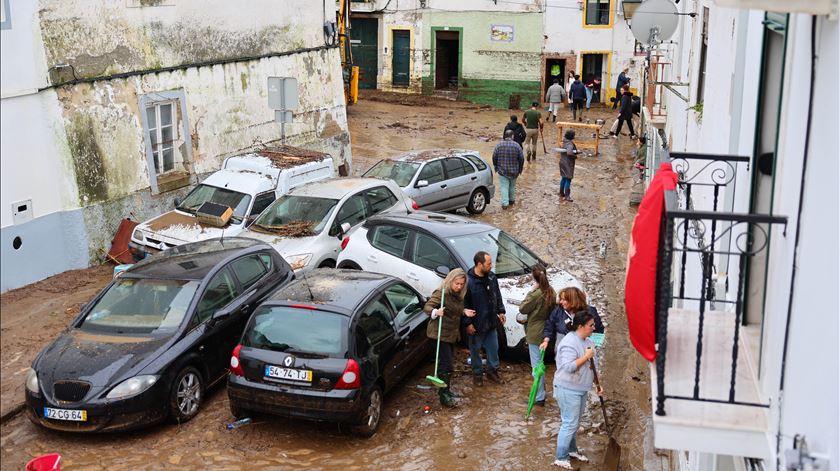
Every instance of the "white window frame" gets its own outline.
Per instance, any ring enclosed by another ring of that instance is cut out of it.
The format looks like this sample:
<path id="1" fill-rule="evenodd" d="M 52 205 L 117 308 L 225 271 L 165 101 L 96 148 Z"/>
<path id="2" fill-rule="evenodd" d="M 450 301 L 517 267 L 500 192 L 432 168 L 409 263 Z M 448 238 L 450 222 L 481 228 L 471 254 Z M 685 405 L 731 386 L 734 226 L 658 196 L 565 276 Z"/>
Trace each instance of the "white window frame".
<path id="1" fill-rule="evenodd" d="M 139 97 L 139 107 L 141 118 L 145 154 L 147 162 L 147 167 L 152 194 L 160 194 L 157 178 L 167 172 L 157 173 L 155 165 L 155 156 L 149 132 L 154 129 L 160 138 L 160 120 L 159 105 L 165 105 L 171 103 L 173 107 L 172 112 L 173 139 L 172 146 L 174 152 L 177 146 L 180 150 L 180 160 L 184 165 L 185 170 L 189 168 L 188 163 L 192 161 L 192 150 L 191 135 L 189 131 L 189 121 L 187 111 L 186 95 L 184 90 L 171 90 L 144 94 Z M 147 108 L 156 106 L 156 123 L 148 123 L 148 117 Z M 182 145 L 175 145 L 180 138 L 184 141 Z M 162 169 L 162 157 L 160 164 Z"/>
<path id="2" fill-rule="evenodd" d="M 178 139 L 176 102 L 174 101 L 164 101 L 162 102 L 154 102 L 146 107 L 147 119 L 148 119 L 148 109 L 154 109 L 155 123 L 149 123 L 148 134 L 154 132 L 155 136 L 151 143 L 152 147 L 153 161 L 155 165 L 155 171 L 158 176 L 175 170 L 175 144 Z M 170 123 L 166 125 L 161 124 L 161 107 L 170 106 Z M 166 151 L 172 152 L 172 168 L 166 170 L 164 155 Z M 172 131 L 171 140 L 164 142 L 163 137 L 163 129 L 168 126 Z"/>

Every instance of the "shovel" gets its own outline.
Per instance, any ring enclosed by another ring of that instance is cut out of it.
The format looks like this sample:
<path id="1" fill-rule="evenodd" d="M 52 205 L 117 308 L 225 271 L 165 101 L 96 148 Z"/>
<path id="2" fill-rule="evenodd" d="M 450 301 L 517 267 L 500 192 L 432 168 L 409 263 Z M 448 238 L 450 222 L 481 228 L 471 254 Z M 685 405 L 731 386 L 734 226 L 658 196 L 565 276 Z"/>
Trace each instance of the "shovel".
<path id="1" fill-rule="evenodd" d="M 621 448 L 612 435 L 612 431 L 608 423 L 607 413 L 603 397 L 604 396 L 598 395 L 600 402 L 604 418 L 604 424 L 609 437 L 609 441 L 603 463 L 599 469 L 603 471 L 618 471 L 621 453 Z M 594 359 L 590 358 L 590 366 L 593 372 L 595 385 L 600 389 L 600 384 L 598 375 L 595 366 Z"/>
<path id="2" fill-rule="evenodd" d="M 539 129 L 540 136 L 542 141 L 542 143 L 544 150 L 544 155 L 547 155 L 547 150 L 544 138 L 543 129 L 541 126 Z"/>
<path id="3" fill-rule="evenodd" d="M 438 377 L 439 353 L 441 332 L 442 326 L 442 318 L 438 317 L 438 330 L 434 374 L 429 376 L 426 376 L 426 380 L 430 382 L 434 387 L 441 388 L 447 388 L 447 383 Z M 441 309 L 444 309 L 445 288 L 441 290 Z"/>

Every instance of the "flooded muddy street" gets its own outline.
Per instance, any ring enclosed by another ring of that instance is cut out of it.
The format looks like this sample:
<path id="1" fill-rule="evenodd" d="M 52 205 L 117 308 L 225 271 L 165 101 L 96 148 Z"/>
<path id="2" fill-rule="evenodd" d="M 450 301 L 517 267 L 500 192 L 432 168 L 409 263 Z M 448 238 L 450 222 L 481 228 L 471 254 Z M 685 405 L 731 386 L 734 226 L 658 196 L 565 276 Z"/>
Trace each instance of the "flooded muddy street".
<path id="1" fill-rule="evenodd" d="M 210 389 L 203 409 L 194 420 L 182 425 L 165 424 L 126 434 L 75 435 L 52 432 L 33 425 L 24 414 L 12 415 L 0 425 L 1 469 L 21 469 L 31 457 L 54 452 L 62 453 L 62 470 L 132 469 L 279 469 L 519 470 L 549 467 L 553 460 L 560 411 L 550 395 L 553 362 L 549 363 L 546 374 L 549 397 L 544 408 L 537 407 L 529 420 L 524 419 L 531 381 L 529 365 L 512 357 L 503 358 L 502 372 L 507 384 L 486 383 L 474 388 L 466 362 L 467 350 L 457 349 L 453 388 L 461 397 L 458 409 L 443 409 L 423 378 L 433 370 L 432 357 L 386 397 L 382 424 L 373 439 L 359 439 L 341 432 L 337 426 L 258 416 L 251 425 L 228 431 L 224 424 L 233 421 L 223 384 Z M 628 137 L 601 140 L 600 155 L 579 157 L 572 186 L 573 203 L 560 202 L 558 158 L 553 152 L 557 131 L 551 123 L 545 131 L 546 154 L 540 145 L 536 162 L 528 164 L 517 182 L 516 206 L 503 212 L 497 193 L 480 219 L 508 231 L 547 261 L 578 277 L 605 320 L 607 336 L 600 367 L 611 425 L 623 450 L 621 470 L 662 469 L 647 440 L 650 411 L 648 364 L 629 345 L 623 307 L 623 287 L 628 238 L 635 208 L 628 204 L 632 186 L 632 142 Z M 433 98 L 379 94 L 362 96 L 358 104 L 348 109 L 354 159 L 352 173 L 357 174 L 382 158 L 417 149 L 444 147 L 478 150 L 488 162 L 511 112 Z M 87 301 L 110 279 L 110 266 L 66 273 L 2 295 L 2 414 L 7 417 L 23 399 L 24 372 L 38 351 L 57 335 L 78 312 L 80 304 Z M 592 463 L 572 462 L 580 470 L 597 470 L 607 441 L 598 400 L 592 395 L 578 435 L 580 444 Z M 615 119 L 612 111 L 598 107 L 588 118 Z M 568 119 L 569 112 L 563 109 L 560 119 Z"/>

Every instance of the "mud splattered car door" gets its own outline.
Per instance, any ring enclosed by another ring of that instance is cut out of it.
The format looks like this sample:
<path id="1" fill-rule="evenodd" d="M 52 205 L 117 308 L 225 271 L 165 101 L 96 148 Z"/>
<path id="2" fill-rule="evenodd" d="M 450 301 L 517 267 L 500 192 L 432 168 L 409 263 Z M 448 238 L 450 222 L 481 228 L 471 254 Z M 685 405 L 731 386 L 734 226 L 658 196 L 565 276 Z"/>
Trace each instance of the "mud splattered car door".
<path id="1" fill-rule="evenodd" d="M 365 386 L 373 385 L 380 377 L 384 380 L 387 388 L 396 383 L 395 368 L 401 354 L 398 350 L 398 340 L 395 333 L 392 320 L 393 315 L 387 301 L 382 295 L 378 295 L 374 300 L 367 303 L 359 312 L 357 316 L 355 332 L 356 340 L 356 352 L 359 358 L 362 381 Z"/>

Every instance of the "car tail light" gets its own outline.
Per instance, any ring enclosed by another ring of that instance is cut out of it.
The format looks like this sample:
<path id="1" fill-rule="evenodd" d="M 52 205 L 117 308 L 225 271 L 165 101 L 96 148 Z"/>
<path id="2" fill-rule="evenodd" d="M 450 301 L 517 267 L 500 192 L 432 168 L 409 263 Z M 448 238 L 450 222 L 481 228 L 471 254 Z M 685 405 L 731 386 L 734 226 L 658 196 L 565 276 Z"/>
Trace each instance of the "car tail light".
<path id="1" fill-rule="evenodd" d="M 340 247 L 341 247 L 341 250 L 344 250 L 349 242 L 350 237 L 346 237 L 342 239 Z"/>
<path id="2" fill-rule="evenodd" d="M 416 201 L 412 200 L 412 204 L 411 205 L 412 209 L 417 210 L 421 209 L 420 208 L 420 207 Z"/>
<path id="3" fill-rule="evenodd" d="M 360 388 L 360 369 L 358 363 L 353 359 L 349 359 L 343 372 L 339 380 L 333 389 L 356 389 Z"/>
<path id="4" fill-rule="evenodd" d="M 230 372 L 235 375 L 240 376 L 244 376 L 244 372 L 241 366 L 240 360 L 239 356 L 242 345 L 240 344 L 234 348 L 230 361 Z"/>

